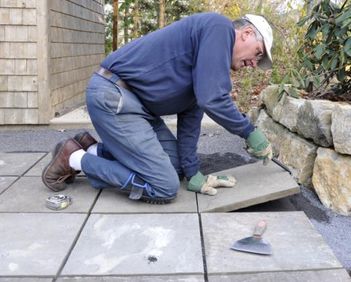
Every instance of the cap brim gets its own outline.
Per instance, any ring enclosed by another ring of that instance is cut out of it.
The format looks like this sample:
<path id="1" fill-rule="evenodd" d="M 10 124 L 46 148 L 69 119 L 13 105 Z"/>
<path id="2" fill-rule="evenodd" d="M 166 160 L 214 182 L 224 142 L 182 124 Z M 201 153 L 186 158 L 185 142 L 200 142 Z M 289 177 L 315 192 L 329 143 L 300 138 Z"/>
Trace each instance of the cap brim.
<path id="1" fill-rule="evenodd" d="M 267 70 L 272 68 L 272 59 L 270 51 L 267 47 L 265 41 L 266 40 L 263 40 L 265 47 L 265 56 L 259 61 L 258 66 L 260 68 L 264 70 Z"/>
<path id="2" fill-rule="evenodd" d="M 265 56 L 259 61 L 258 66 L 260 68 L 264 70 L 267 70 L 272 68 L 272 62 L 267 55 Z"/>

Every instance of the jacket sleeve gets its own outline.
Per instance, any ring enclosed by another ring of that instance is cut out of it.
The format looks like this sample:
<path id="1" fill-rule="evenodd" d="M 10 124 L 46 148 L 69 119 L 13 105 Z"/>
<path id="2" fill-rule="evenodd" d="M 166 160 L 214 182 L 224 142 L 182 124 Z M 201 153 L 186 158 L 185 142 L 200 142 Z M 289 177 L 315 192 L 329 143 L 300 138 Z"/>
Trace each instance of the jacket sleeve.
<path id="1" fill-rule="evenodd" d="M 232 55 L 235 38 L 235 34 L 232 26 L 219 24 L 202 30 L 194 41 L 197 45 L 195 49 L 197 52 L 194 58 L 195 59 L 193 71 L 193 83 L 194 91 L 199 107 L 211 118 L 230 132 L 245 138 L 254 130 L 254 126 L 250 122 L 248 118 L 241 114 L 229 95 L 231 91 L 232 87 L 230 76 L 230 72 L 232 59 Z"/>
<path id="2" fill-rule="evenodd" d="M 197 153 L 197 144 L 199 139 L 201 128 L 201 121 L 203 116 L 203 112 L 195 102 L 192 107 L 183 112 L 178 114 L 177 121 L 177 129 L 178 151 L 180 162 L 181 167 L 186 178 L 188 178 L 196 174 L 200 167 L 198 158 Z"/>

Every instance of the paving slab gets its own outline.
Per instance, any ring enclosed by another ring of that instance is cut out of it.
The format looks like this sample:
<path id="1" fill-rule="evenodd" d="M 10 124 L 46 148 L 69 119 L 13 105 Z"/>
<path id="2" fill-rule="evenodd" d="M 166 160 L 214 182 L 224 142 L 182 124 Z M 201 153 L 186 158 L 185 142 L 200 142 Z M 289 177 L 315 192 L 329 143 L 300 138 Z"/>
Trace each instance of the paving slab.
<path id="1" fill-rule="evenodd" d="M 22 177 L 19 180 L 0 196 L 0 212 L 58 212 L 63 213 L 78 212 L 87 213 L 91 208 L 99 192 L 100 191 L 91 187 L 85 178 L 76 178 L 75 184 L 70 184 L 66 190 L 59 192 L 54 192 L 47 188 L 42 182 L 41 177 Z M 45 205 L 46 198 L 56 194 L 62 194 L 70 196 L 72 199 L 72 204 L 65 209 L 60 211 L 49 210 Z"/>
<path id="2" fill-rule="evenodd" d="M 55 214 L 33 213 L 29 214 L 21 213 L 12 214 L 4 213 L 0 215 L 0 248 L 1 252 L 0 267 L 1 276 L 54 276 L 58 271 L 76 236 L 84 221 L 86 215 L 80 214 Z"/>
<path id="3" fill-rule="evenodd" d="M 296 271 L 334 269 L 342 269 L 342 265 L 338 261 L 329 247 L 324 241 L 322 237 L 314 228 L 306 216 L 303 212 L 270 212 L 254 213 L 205 213 L 201 215 L 204 238 L 204 242 L 207 264 L 207 269 L 209 274 L 234 274 L 280 271 Z M 233 243 L 243 238 L 251 236 L 255 225 L 261 218 L 267 221 L 267 229 L 263 237 L 268 242 L 272 245 L 273 254 L 270 256 L 259 255 L 235 251 L 230 249 Z"/>
<path id="4" fill-rule="evenodd" d="M 112 215 L 98 214 L 93 214 L 89 218 L 81 235 L 62 272 L 63 276 L 72 275 L 76 276 L 121 275 L 146 276 L 153 275 L 172 275 L 203 274 L 203 262 L 198 218 L 198 214 L 116 214 Z"/>
<path id="5" fill-rule="evenodd" d="M 208 277 L 208 282 L 270 282 L 274 281 L 295 282 L 303 281 L 314 282 L 347 282 L 351 281 L 350 277 L 347 272 L 343 269 L 339 269 L 335 270 L 323 270 L 309 271 L 277 272 L 266 272 L 245 274 L 229 275 L 212 275 Z"/>
<path id="6" fill-rule="evenodd" d="M 246 165 L 214 173 L 216 175 L 231 175 L 235 177 L 237 181 L 236 185 L 232 188 L 219 188 L 218 193 L 214 196 L 210 196 L 199 194 L 197 195 L 198 199 L 199 212 L 224 212 L 231 211 L 269 201 L 274 200 L 298 193 L 300 190 L 298 185 L 288 172 L 287 172 L 272 162 L 265 166 L 260 162 Z"/>
<path id="7" fill-rule="evenodd" d="M 18 177 L 0 177 L 0 194 L 10 186 Z"/>
<path id="8" fill-rule="evenodd" d="M 114 189 L 104 189 L 101 194 L 93 209 L 92 213 L 196 213 L 197 211 L 196 194 L 193 192 L 186 191 L 185 184 L 186 183 L 182 182 L 177 196 L 175 200 L 168 204 L 164 205 L 151 205 L 147 203 L 140 201 L 134 201 L 130 200 L 126 194 L 122 194 Z"/>
<path id="9" fill-rule="evenodd" d="M 44 153 L 0 153 L 0 176 L 19 176 L 21 175 L 28 170 L 39 160 L 46 154 Z"/>
<path id="10" fill-rule="evenodd" d="M 42 174 L 42 172 L 46 165 L 51 161 L 52 157 L 51 153 L 49 153 L 43 158 L 34 166 L 27 172 L 26 172 L 24 176 L 41 176 Z"/>
<path id="11" fill-rule="evenodd" d="M 129 281 L 138 282 L 204 282 L 204 275 L 181 275 L 171 276 L 167 275 L 165 276 L 123 276 L 125 277 L 119 276 L 109 276 L 77 277 L 67 277 L 59 278 L 56 282 L 77 282 L 81 281 L 86 282 L 131 282 Z"/>
<path id="12" fill-rule="evenodd" d="M 54 280 L 50 278 L 41 278 L 37 277 L 31 278 L 27 277 L 23 278 L 16 278 L 12 277 L 8 278 L 1 278 L 0 276 L 0 282 L 51 282 Z"/>

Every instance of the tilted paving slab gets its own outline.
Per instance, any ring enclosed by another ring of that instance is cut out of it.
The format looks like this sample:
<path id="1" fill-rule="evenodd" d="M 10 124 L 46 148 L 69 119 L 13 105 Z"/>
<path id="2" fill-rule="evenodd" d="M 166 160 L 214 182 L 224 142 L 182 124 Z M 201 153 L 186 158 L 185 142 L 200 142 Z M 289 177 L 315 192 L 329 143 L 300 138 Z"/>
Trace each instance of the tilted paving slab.
<path id="1" fill-rule="evenodd" d="M 270 282 L 274 281 L 291 282 L 305 281 L 312 282 L 350 282 L 351 279 L 346 270 L 342 269 L 338 269 L 334 270 L 326 270 L 304 271 L 297 271 L 289 272 L 291 271 L 277 272 L 266 272 L 245 274 L 227 275 L 211 275 L 207 278 L 209 282 Z"/>
<path id="2" fill-rule="evenodd" d="M 198 218 L 198 214 L 116 214 L 112 215 L 98 214 L 93 214 L 89 218 L 78 241 L 69 258 L 62 272 L 63 276 L 72 276 L 125 275 L 139 276 L 148 275 L 203 274 L 203 262 Z"/>
<path id="3" fill-rule="evenodd" d="M 18 177 L 0 177 L 0 193 L 1 193 L 9 187 Z"/>
<path id="4" fill-rule="evenodd" d="M 215 196 L 211 196 L 199 194 L 197 195 L 198 199 L 199 212 L 222 212 L 231 211 L 269 201 L 274 200 L 298 193 L 300 190 L 298 185 L 288 172 L 287 172 L 272 162 L 265 166 L 264 166 L 261 161 L 254 163 L 214 173 L 218 175 L 231 175 L 235 177 L 237 181 L 236 185 L 232 188 L 219 188 L 218 192 Z"/>
<path id="5" fill-rule="evenodd" d="M 87 213 L 91 208 L 100 190 L 95 189 L 90 186 L 85 178 L 76 178 L 75 184 L 69 184 L 66 190 L 59 192 L 50 191 L 42 182 L 41 177 L 22 177 L 19 180 L 0 196 L 0 212 L 68 212 L 80 212 Z M 57 194 L 63 194 L 72 197 L 72 204 L 65 209 L 60 211 L 55 211 L 47 208 L 45 204 L 48 197 Z"/>
<path id="6" fill-rule="evenodd" d="M 0 153 L 0 176 L 19 176 L 26 172 L 28 170 L 39 160 L 46 154 L 44 153 Z"/>
<path id="7" fill-rule="evenodd" d="M 60 278 L 55 281 L 60 282 L 81 282 L 79 281 L 86 282 L 131 282 L 129 281 L 136 282 L 204 282 L 204 275 L 175 275 L 173 276 L 167 275 L 163 276 L 111 276 L 104 276 L 82 277 L 66 277 Z"/>
<path id="8" fill-rule="evenodd" d="M 163 205 L 154 205 L 150 204 L 140 201 L 134 201 L 129 199 L 128 195 L 115 191 L 119 188 L 108 189 L 104 189 L 101 194 L 93 209 L 92 213 L 196 213 L 197 211 L 196 194 L 193 192 L 186 191 L 184 182 L 182 182 L 176 198 L 171 203 Z"/>
<path id="9" fill-rule="evenodd" d="M 0 275 L 5 276 L 52 276 L 56 275 L 83 223 L 86 215 L 80 214 L 71 214 L 19 213 L 14 214 L 2 213 L 0 216 L 0 248 L 1 252 L 0 267 Z"/>
<path id="10" fill-rule="evenodd" d="M 260 213 L 205 213 L 201 215 L 208 274 L 234 274 L 281 271 L 296 271 L 334 269 L 342 269 L 342 266 L 335 256 L 330 248 L 324 241 L 321 235 L 315 230 L 310 222 L 303 212 L 264 212 Z M 273 254 L 270 256 L 259 255 L 231 250 L 230 248 L 236 241 L 246 237 L 252 236 L 253 229 L 257 222 L 262 219 L 267 221 L 267 229 L 263 236 L 264 240 L 270 243 L 272 247 Z"/>

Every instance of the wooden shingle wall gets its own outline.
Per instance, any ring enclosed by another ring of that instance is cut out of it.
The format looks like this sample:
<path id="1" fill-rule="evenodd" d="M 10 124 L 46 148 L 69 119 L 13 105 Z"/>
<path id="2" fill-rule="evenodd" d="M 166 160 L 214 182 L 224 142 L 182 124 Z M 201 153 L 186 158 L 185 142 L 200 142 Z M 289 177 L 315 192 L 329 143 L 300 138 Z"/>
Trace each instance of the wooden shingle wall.
<path id="1" fill-rule="evenodd" d="M 0 124 L 34 124 L 38 123 L 38 90 L 37 47 L 37 42 L 36 1 L 32 0 L 21 1 L 19 0 L 0 0 L 0 98 Z"/>
<path id="2" fill-rule="evenodd" d="M 104 57 L 104 31 L 103 0 L 0 0 L 0 124 L 47 124 L 56 113 L 83 103 L 85 87 L 89 78 Z"/>
<path id="3" fill-rule="evenodd" d="M 55 112 L 59 112 L 74 105 L 84 102 L 84 93 L 88 80 L 93 72 L 104 58 L 104 29 L 103 6 L 102 0 L 62 0 L 60 1 L 52 1 L 50 6 L 49 17 L 50 63 L 49 68 L 50 76 L 50 86 L 52 93 L 52 98 L 51 103 Z"/>

